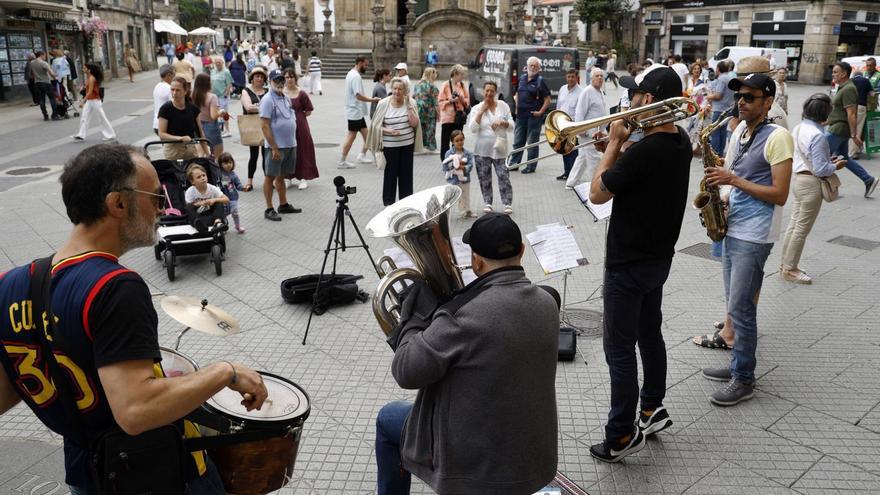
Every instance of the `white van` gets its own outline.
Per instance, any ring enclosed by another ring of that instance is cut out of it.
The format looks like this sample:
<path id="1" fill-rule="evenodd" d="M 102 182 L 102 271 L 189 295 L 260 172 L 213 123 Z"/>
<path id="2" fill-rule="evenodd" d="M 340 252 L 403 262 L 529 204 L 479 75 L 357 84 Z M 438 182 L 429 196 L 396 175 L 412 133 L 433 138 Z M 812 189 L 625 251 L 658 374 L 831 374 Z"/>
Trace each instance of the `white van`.
<path id="1" fill-rule="evenodd" d="M 769 48 L 731 46 L 724 47 L 715 54 L 708 62 L 710 68 L 717 72 L 717 62 L 724 60 L 731 60 L 735 63 L 734 72 L 738 66 L 739 62 L 742 58 L 752 56 L 760 56 L 770 58 L 771 69 L 778 69 L 787 67 L 787 50 L 780 48 Z"/>

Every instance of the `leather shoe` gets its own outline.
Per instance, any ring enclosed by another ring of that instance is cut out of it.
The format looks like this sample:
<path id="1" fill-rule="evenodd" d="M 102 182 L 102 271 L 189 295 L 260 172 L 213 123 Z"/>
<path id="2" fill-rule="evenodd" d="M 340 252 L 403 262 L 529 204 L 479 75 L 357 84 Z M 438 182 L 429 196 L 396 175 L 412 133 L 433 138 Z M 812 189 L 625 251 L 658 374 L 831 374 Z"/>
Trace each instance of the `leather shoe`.
<path id="1" fill-rule="evenodd" d="M 568 179 L 568 175 L 567 174 L 563 174 L 561 175 L 556 177 L 556 180 L 566 180 Z"/>

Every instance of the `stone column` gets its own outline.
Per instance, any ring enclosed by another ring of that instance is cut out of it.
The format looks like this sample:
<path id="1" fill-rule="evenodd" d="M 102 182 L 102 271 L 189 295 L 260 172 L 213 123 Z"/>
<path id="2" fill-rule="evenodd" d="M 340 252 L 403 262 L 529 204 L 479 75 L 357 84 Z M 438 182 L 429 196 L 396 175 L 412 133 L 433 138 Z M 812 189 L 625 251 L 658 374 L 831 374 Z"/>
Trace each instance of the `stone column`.
<path id="1" fill-rule="evenodd" d="M 407 30 L 412 29 L 416 19 L 415 11 L 417 4 L 417 0 L 406 0 L 406 6 L 407 10 L 406 21 Z"/>
<path id="2" fill-rule="evenodd" d="M 488 13 L 487 20 L 493 25 L 491 26 L 496 26 L 496 21 L 495 12 L 498 8 L 497 4 L 497 0 L 488 0 L 485 8 Z"/>
<path id="3" fill-rule="evenodd" d="M 375 0 L 371 9 L 373 14 L 372 22 L 373 26 L 373 46 L 374 54 L 379 51 L 384 51 L 386 46 L 384 30 L 385 21 L 384 16 L 385 6 L 382 0 Z"/>
<path id="4" fill-rule="evenodd" d="M 330 43 L 332 39 L 333 34 L 331 26 L 330 16 L 334 13 L 329 9 L 329 1 L 322 11 L 325 19 L 323 24 L 324 36 L 324 40 L 325 44 Z"/>
<path id="5" fill-rule="evenodd" d="M 515 42 L 519 44 L 525 43 L 526 36 L 525 29 L 525 21 L 524 19 L 526 11 L 525 5 L 527 0 L 516 0 L 514 9 L 515 33 Z"/>

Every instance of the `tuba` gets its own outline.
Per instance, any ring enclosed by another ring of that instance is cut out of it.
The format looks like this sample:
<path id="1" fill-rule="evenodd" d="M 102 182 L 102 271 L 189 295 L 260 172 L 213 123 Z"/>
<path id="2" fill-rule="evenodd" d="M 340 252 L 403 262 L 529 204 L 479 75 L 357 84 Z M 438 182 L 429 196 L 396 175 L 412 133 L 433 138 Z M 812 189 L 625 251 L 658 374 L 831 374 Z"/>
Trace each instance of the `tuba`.
<path id="1" fill-rule="evenodd" d="M 417 280 L 423 280 L 442 300 L 446 300 L 465 285 L 455 259 L 448 218 L 449 210 L 461 197 L 461 189 L 450 184 L 420 191 L 389 206 L 370 220 L 366 227 L 367 234 L 375 238 L 389 237 L 413 259 L 415 268 L 398 268 L 390 257 L 384 256 L 378 260 L 377 272 L 382 276 L 372 301 L 374 314 L 384 334 L 389 335 L 400 322 L 400 305 L 399 290 Z"/>
<path id="2" fill-rule="evenodd" d="M 700 211 L 699 216 L 702 224 L 706 229 L 708 237 L 715 242 L 720 241 L 726 236 L 727 228 L 727 221 L 724 212 L 724 206 L 721 199 L 719 187 L 707 185 L 705 175 L 700 181 L 700 191 L 693 200 L 693 207 Z M 717 120 L 704 127 L 700 132 L 699 141 L 702 151 L 704 170 L 721 165 L 721 160 L 709 144 L 710 136 L 716 129 L 727 124 L 731 119 L 730 113 L 733 110 L 729 109 L 721 114 Z"/>

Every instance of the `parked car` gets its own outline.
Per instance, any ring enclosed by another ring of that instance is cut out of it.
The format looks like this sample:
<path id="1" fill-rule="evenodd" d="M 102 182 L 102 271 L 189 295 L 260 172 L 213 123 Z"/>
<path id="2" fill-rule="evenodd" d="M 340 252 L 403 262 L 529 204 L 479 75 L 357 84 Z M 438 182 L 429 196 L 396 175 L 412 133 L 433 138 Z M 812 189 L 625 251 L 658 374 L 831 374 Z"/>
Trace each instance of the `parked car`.
<path id="1" fill-rule="evenodd" d="M 787 67 L 787 50 L 780 48 L 764 48 L 756 47 L 726 46 L 719 50 L 708 62 L 709 66 L 713 71 L 717 71 L 717 63 L 723 60 L 731 60 L 735 63 L 734 72 L 741 58 L 751 56 L 762 56 L 770 59 L 770 64 L 772 69 L 778 69 Z"/>

